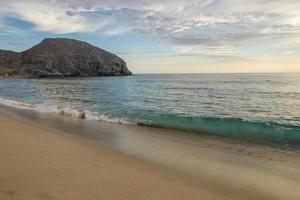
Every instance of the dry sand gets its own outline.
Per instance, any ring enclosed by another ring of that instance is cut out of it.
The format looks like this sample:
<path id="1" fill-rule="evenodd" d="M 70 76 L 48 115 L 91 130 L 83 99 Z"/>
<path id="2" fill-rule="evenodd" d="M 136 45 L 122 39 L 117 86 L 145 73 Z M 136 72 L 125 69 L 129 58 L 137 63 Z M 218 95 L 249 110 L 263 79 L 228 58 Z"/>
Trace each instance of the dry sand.
<path id="1" fill-rule="evenodd" d="M 120 200 L 149 199 L 224 199 L 221 197 L 213 194 L 200 188 L 197 182 L 191 178 L 179 175 L 162 167 L 150 164 L 144 161 L 129 157 L 112 150 L 107 149 L 86 140 L 53 133 L 52 131 L 0 114 L 0 200 L 17 199 L 27 200 L 42 199 L 62 199 L 66 200 L 87 199 L 97 200 L 104 199 Z"/>
<path id="2" fill-rule="evenodd" d="M 225 144 L 215 141 L 195 141 L 200 147 L 188 144 L 184 146 L 179 143 L 164 143 L 169 150 L 164 152 L 164 159 L 169 155 L 169 161 L 172 161 L 172 152 L 183 152 L 182 163 L 177 163 L 178 167 L 194 173 L 182 173 L 168 165 L 163 165 L 163 161 L 158 159 L 157 162 L 150 162 L 126 155 L 120 152 L 104 146 L 88 138 L 68 134 L 10 116 L 2 113 L 0 117 L 0 200 L 13 199 L 31 200 L 38 199 L 57 199 L 68 200 L 85 199 L 140 200 L 145 199 L 158 200 L 173 199 L 171 200 L 196 199 L 210 200 L 217 199 L 242 199 L 265 200 L 269 199 L 300 200 L 300 159 L 298 153 L 274 152 L 270 150 L 260 150 L 253 148 L 250 155 L 238 151 L 234 144 Z M 149 148 L 145 144 L 153 142 L 149 139 L 143 143 L 145 149 Z M 154 153 L 158 153 L 163 149 L 157 148 Z M 217 145 L 221 148 L 216 149 L 212 147 Z M 193 153 L 195 157 L 188 157 Z M 142 146 L 138 147 L 142 150 Z"/>

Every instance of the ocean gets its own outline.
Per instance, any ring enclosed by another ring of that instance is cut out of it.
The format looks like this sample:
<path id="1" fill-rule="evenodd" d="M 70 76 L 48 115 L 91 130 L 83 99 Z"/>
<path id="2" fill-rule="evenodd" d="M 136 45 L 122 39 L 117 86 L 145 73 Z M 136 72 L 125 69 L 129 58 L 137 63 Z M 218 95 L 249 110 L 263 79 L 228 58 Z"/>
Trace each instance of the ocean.
<path id="1" fill-rule="evenodd" d="M 96 120 L 112 123 L 119 123 L 130 124 L 134 126 L 149 126 L 195 132 L 201 134 L 208 134 L 240 139 L 244 140 L 295 146 L 300 146 L 300 74 L 156 74 L 154 75 L 139 75 L 119 77 L 100 77 L 33 79 L 0 79 L 0 103 L 8 106 L 40 112 L 55 113 L 69 117 L 78 117 L 84 120 Z"/>

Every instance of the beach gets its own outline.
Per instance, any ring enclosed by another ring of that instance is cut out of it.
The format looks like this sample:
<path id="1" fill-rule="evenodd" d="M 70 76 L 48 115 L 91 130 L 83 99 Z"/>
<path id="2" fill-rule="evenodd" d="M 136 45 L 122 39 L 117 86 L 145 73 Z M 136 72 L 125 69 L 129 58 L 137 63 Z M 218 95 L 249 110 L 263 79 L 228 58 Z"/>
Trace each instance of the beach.
<path id="1" fill-rule="evenodd" d="M 300 0 L 277 1 L 265 0 L 254 1 L 182 0 L 163 1 L 137 0 L 133 1 L 111 0 L 92 1 L 72 0 L 62 1 L 54 0 L 40 1 L 0 0 L 0 200 L 300 200 Z"/>
<path id="2" fill-rule="evenodd" d="M 60 1 L 56 0 L 40 1 L 0 0 L 0 200 L 300 200 L 300 0 L 276 1 L 267 0 L 251 1 L 188 0 L 156 1 L 144 0 L 126 1 L 118 0 L 88 1 L 76 0 Z"/>
<path id="3" fill-rule="evenodd" d="M 146 163 L 146 162 L 125 156 L 112 150 L 96 146 L 91 142 L 73 137 L 65 137 L 41 127 L 37 127 L 2 114 L 0 116 L 1 143 L 0 148 L 1 161 L 0 170 L 0 199 L 115 199 L 198 199 L 200 196 L 206 199 L 224 199 L 199 188 L 197 182 L 185 177 L 169 171 L 162 167 Z"/>
<path id="4" fill-rule="evenodd" d="M 80 134 L 72 134 L 78 128 L 68 120 L 56 127 L 51 122 L 51 118 L 47 118 L 47 123 L 42 123 L 44 117 L 34 119 L 34 115 L 26 116 L 19 113 L 10 114 L 3 107 L 0 116 L 0 131 L 1 135 L 0 146 L 1 163 L 0 168 L 0 199 L 209 199 L 300 199 L 300 188 L 299 153 L 295 152 L 265 148 L 261 149 L 251 145 L 245 146 L 239 144 L 203 137 L 197 138 L 190 136 L 197 145 L 188 142 L 188 137 L 179 139 L 175 132 L 168 133 L 166 130 L 140 127 L 139 138 L 129 134 L 134 133 L 138 127 L 127 127 L 120 125 L 104 124 L 101 129 L 97 127 L 98 134 L 108 135 L 113 133 L 104 133 L 108 130 L 116 132 L 116 128 L 135 145 L 130 144 L 130 142 L 121 142 L 116 145 L 105 145 L 109 140 L 103 137 L 99 139 Z M 82 127 L 83 133 L 92 132 Z M 76 124 L 85 123 L 77 119 Z M 65 129 L 61 127 L 68 127 L 71 129 Z M 145 138 L 151 134 L 151 138 Z M 142 131 L 145 135 L 141 136 Z"/>

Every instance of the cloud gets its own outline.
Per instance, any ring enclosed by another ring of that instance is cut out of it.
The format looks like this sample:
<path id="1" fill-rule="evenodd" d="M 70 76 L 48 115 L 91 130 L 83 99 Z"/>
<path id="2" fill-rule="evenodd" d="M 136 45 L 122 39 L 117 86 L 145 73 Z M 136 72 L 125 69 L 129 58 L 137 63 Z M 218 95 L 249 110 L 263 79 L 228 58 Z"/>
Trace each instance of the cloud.
<path id="1" fill-rule="evenodd" d="M 144 55 L 152 57 L 152 56 L 158 58 L 162 59 L 169 58 L 174 60 L 175 59 L 181 57 L 187 57 L 185 58 L 192 57 L 190 58 L 195 57 L 199 59 L 212 59 L 216 61 L 227 61 L 225 62 L 236 60 L 242 61 L 248 60 L 248 59 L 235 55 L 237 50 L 235 47 L 231 46 L 213 46 L 207 47 L 187 46 L 176 46 L 168 50 L 163 50 L 141 51 L 136 51 L 120 52 L 116 52 L 117 54 L 124 55 L 134 55 L 132 56 L 140 55 Z"/>
<path id="2" fill-rule="evenodd" d="M 0 2 L 0 24 L 4 23 L 5 17 L 9 17 L 13 16 L 28 22 L 34 24 L 33 31 L 57 33 L 94 32 L 106 35 L 116 35 L 128 32 L 135 32 L 161 38 L 173 43 L 180 45 L 209 45 L 207 46 L 223 45 L 281 34 L 286 36 L 291 35 L 300 34 L 300 2 L 297 0 L 288 0 L 284 1 L 276 0 L 240 0 L 238 3 L 230 0 L 175 0 L 166 2 L 159 0 L 104 0 L 100 1 L 92 0 L 83 1 L 79 0 L 68 0 L 64 1 L 52 0 L 44 1 L 32 0 L 26 1 L 16 0 Z"/>
<path id="3" fill-rule="evenodd" d="M 291 55 L 296 53 L 293 51 L 287 51 L 282 54 L 287 55 Z"/>
<path id="4" fill-rule="evenodd" d="M 62 33 L 83 32 L 92 32 L 97 30 L 108 22 L 107 16 L 100 15 L 86 14 L 83 8 L 77 7 L 73 7 L 73 4 L 62 4 L 57 1 L 7 1 L 0 3 L 0 11 L 4 13 L 8 16 L 14 16 L 25 21 L 30 22 L 35 25 L 35 30 L 42 32 Z"/>
<path id="5" fill-rule="evenodd" d="M 111 36 L 118 35 L 124 33 L 126 33 L 130 31 L 128 28 L 122 27 L 117 27 L 115 28 L 109 29 L 102 32 L 103 35 Z"/>

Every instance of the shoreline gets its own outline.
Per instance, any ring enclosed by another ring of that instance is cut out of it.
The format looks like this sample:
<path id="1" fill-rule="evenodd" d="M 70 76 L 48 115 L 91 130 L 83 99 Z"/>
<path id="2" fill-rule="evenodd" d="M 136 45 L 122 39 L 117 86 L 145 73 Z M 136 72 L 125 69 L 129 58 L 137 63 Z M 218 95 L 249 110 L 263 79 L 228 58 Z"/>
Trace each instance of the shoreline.
<path id="1" fill-rule="evenodd" d="M 212 194 L 204 189 L 199 188 L 197 181 L 185 176 L 179 175 L 162 167 L 150 164 L 141 160 L 122 155 L 118 152 L 96 145 L 92 142 L 78 137 L 62 135 L 58 132 L 52 131 L 46 128 L 39 127 L 4 114 L 0 113 L 1 130 L 0 151 L 1 158 L 0 173 L 0 198 L 3 199 L 196 199 L 200 196 L 206 199 L 223 199 L 222 197 Z"/>
<path id="2" fill-rule="evenodd" d="M 211 132 L 194 128 L 170 126 L 164 124 L 148 122 L 147 121 L 132 119 L 124 117 L 115 117 L 83 109 L 76 109 L 68 107 L 63 107 L 59 109 L 57 107 L 49 105 L 45 107 L 41 105 L 41 107 L 27 103 L 9 99 L 1 98 L 0 96 L 0 107 L 13 112 L 22 113 L 17 110 L 26 110 L 29 112 L 37 112 L 41 114 L 52 115 L 57 115 L 58 118 L 62 119 L 62 116 L 82 119 L 83 120 L 92 120 L 101 123 L 110 123 L 130 125 L 159 129 L 165 129 L 166 131 L 170 131 L 201 135 L 204 137 L 210 137 L 214 139 L 245 144 L 248 145 L 254 145 L 279 149 L 284 151 L 288 150 L 300 150 L 300 136 L 294 132 L 277 132 L 273 136 L 270 127 L 259 128 L 261 129 L 260 134 L 257 133 L 245 132 L 246 129 L 252 129 L 244 126 L 240 127 L 235 124 L 237 128 L 233 129 L 230 131 L 221 125 L 217 130 Z M 269 123 L 245 121 L 238 118 L 227 118 L 226 124 L 235 123 L 235 121 L 231 122 L 230 120 L 237 120 L 250 125 L 256 124 L 265 125 Z M 209 120 L 204 123 L 200 119 L 201 124 L 208 124 L 216 126 L 220 126 L 220 121 L 225 120 L 220 118 L 219 121 L 214 121 L 213 123 Z M 274 132 L 276 128 L 272 128 Z"/>
<path id="3" fill-rule="evenodd" d="M 118 155 L 120 159 L 131 159 L 141 163 L 146 166 L 156 168 L 153 173 L 157 175 L 166 173 L 173 177 L 181 177 L 175 183 L 186 185 L 183 180 L 188 182 L 188 187 L 182 187 L 169 191 L 167 196 L 163 193 L 157 194 L 159 199 L 199 199 L 199 195 L 205 199 L 300 199 L 300 193 L 298 189 L 300 185 L 300 161 L 299 152 L 283 151 L 272 148 L 262 148 L 256 145 L 232 143 L 211 137 L 202 136 L 191 134 L 183 134 L 176 131 L 143 127 L 85 121 L 62 117 L 37 114 L 26 111 L 18 111 L 14 113 L 0 106 L 1 120 L 6 122 L 1 124 L 1 137 L 5 136 L 5 132 L 13 128 L 15 137 L 10 139 L 8 143 L 13 152 L 13 147 L 18 145 L 14 144 L 14 140 L 20 137 L 32 139 L 40 138 L 45 142 L 45 136 L 62 144 L 60 148 L 66 148 L 64 142 L 68 144 L 74 142 L 82 148 L 93 147 L 88 153 L 96 154 L 102 152 L 110 163 L 111 152 Z M 34 151 L 29 158 L 39 164 L 41 162 L 35 157 L 44 157 L 45 152 L 37 153 L 44 147 L 32 147 Z M 19 183 L 7 176 L 2 167 L 0 183 L 5 186 L 10 180 L 12 186 Z M 80 160 L 86 157 L 84 153 L 75 151 L 75 147 L 70 150 L 77 159 L 72 161 L 80 165 Z M 64 169 L 67 174 L 69 169 L 61 160 L 56 162 L 56 170 Z M 4 163 L 9 170 L 10 166 L 20 173 L 20 167 L 14 163 L 9 164 L 9 160 Z M 2 148 L 1 153 L 4 159 L 13 159 L 5 156 L 9 149 Z M 33 166 L 35 170 L 46 170 L 48 166 Z M 112 177 L 115 181 L 110 184 L 116 184 L 121 180 L 112 173 Z M 21 131 L 25 131 L 20 126 L 28 126 L 31 131 L 27 131 L 26 135 Z M 144 189 L 147 197 L 137 199 L 154 199 Z M 125 162 L 117 160 L 118 165 L 122 168 Z M 164 191 L 167 185 L 163 184 L 158 187 Z M 179 198 L 178 193 L 184 189 L 184 195 Z M 135 169 L 139 171 L 144 167 L 136 165 Z M 102 169 L 92 168 L 91 173 Z M 125 184 L 128 188 L 131 184 L 130 180 Z M 85 181 L 91 181 L 87 178 L 81 177 Z M 102 176 L 95 175 L 99 180 Z M 51 158 L 57 160 L 56 155 Z M 23 160 L 25 156 L 17 158 Z M 139 175 L 134 176 L 139 180 Z M 68 157 L 68 154 L 60 156 Z M 145 184 L 147 188 L 152 186 Z M 25 188 L 23 192 L 29 192 Z M 151 193 L 157 193 L 156 189 Z M 186 192 L 192 189 L 192 193 Z M 161 176 L 163 180 L 167 177 Z M 25 176 L 21 172 L 20 176 Z M 54 181 L 59 181 L 53 177 Z M 159 169 L 163 171 L 158 173 Z M 39 177 L 44 179 L 48 177 Z M 7 124 L 11 124 L 10 128 Z"/>

